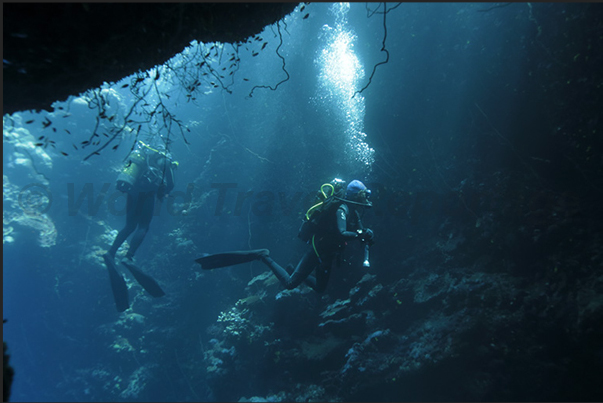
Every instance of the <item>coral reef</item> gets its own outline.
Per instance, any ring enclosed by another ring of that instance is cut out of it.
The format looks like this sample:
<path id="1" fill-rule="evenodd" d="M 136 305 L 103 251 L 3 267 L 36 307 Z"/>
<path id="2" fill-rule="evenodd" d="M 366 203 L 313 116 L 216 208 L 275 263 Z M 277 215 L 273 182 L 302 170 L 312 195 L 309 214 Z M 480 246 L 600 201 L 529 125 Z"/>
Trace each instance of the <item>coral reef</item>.
<path id="1" fill-rule="evenodd" d="M 3 175 L 3 243 L 11 243 L 15 241 L 14 227 L 10 224 L 16 224 L 34 229 L 39 233 L 38 240 L 41 247 L 50 247 L 56 245 L 57 231 L 54 223 L 46 213 L 40 212 L 45 210 L 50 201 L 46 195 L 36 192 L 34 188 L 19 190 L 18 187 L 11 183 L 6 175 Z"/>
<path id="2" fill-rule="evenodd" d="M 150 373 L 148 368 L 144 367 L 140 367 L 133 372 L 129 377 L 127 386 L 124 390 L 120 392 L 119 397 L 125 399 L 134 399 L 138 398 L 141 392 L 145 389 Z"/>

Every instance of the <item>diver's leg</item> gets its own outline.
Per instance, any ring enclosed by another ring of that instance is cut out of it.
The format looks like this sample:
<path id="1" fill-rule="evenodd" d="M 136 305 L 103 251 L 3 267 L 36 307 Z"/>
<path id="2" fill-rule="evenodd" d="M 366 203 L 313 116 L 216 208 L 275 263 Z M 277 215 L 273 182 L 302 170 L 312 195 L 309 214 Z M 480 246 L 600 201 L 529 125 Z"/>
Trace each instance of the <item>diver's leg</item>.
<path id="1" fill-rule="evenodd" d="M 268 256 L 263 256 L 261 259 L 273 272 L 286 289 L 293 289 L 303 282 L 307 278 L 314 268 L 319 262 L 317 257 L 313 250 L 309 250 L 302 258 L 298 264 L 292 275 L 289 275 L 286 270 L 276 263 L 273 259 Z"/>
<path id="2" fill-rule="evenodd" d="M 143 241 L 148 231 L 153 214 L 155 202 L 155 196 L 154 192 L 140 192 L 139 196 L 138 227 L 132 238 L 129 249 L 126 255 L 127 260 L 132 258 Z"/>
<path id="3" fill-rule="evenodd" d="M 116 253 L 119 248 L 131 233 L 135 230 L 137 223 L 137 213 L 136 204 L 137 200 L 129 193 L 127 194 L 126 215 L 126 223 L 123 229 L 119 231 L 111 247 L 108 252 L 109 256 L 114 259 Z"/>
<path id="4" fill-rule="evenodd" d="M 313 289 L 315 289 L 316 284 L 316 280 L 315 276 L 311 275 L 310 275 L 302 282 L 308 286 Z M 288 264 L 285 269 L 286 269 L 287 273 L 291 276 L 295 270 L 295 268 L 292 264 Z"/>
<path id="5" fill-rule="evenodd" d="M 317 293 L 321 293 L 325 291 L 330 275 L 332 265 L 335 255 L 331 254 L 326 256 L 320 264 L 316 268 L 316 276 L 314 279 L 314 286 L 312 287 Z"/>

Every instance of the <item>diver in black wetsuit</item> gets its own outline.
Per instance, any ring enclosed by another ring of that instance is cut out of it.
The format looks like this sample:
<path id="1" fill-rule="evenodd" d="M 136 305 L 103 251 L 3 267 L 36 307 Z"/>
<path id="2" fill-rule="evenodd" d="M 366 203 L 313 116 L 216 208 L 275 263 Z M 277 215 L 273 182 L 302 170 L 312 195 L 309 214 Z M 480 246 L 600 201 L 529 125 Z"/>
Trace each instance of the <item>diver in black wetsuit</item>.
<path id="1" fill-rule="evenodd" d="M 345 198 L 336 198 L 330 201 L 335 204 L 322 213 L 313 233 L 307 237 L 310 248 L 302 258 L 295 269 L 290 265 L 285 269 L 279 265 L 270 257 L 268 249 L 224 253 L 204 256 L 196 260 L 205 269 L 212 269 L 255 260 L 261 260 L 269 267 L 285 288 L 292 289 L 304 282 L 317 292 L 322 293 L 326 288 L 333 263 L 338 259 L 348 241 L 353 240 L 359 240 L 370 245 L 373 241 L 373 230 L 363 228 L 358 210 L 372 206 L 368 200 L 370 192 L 362 182 L 354 179 L 347 187 Z M 310 274 L 315 270 L 315 276 Z"/>
<path id="2" fill-rule="evenodd" d="M 343 251 L 348 241 L 357 239 L 366 242 L 373 243 L 373 232 L 369 229 L 364 229 L 360 219 L 359 209 L 367 207 L 368 190 L 362 182 L 355 180 L 348 184 L 345 201 L 340 202 L 334 214 L 328 210 L 322 226 L 318 227 L 311 243 L 311 248 L 302 258 L 295 269 L 290 265 L 284 269 L 268 256 L 262 256 L 259 260 L 267 264 L 286 289 L 292 289 L 304 282 L 317 292 L 321 293 L 325 290 L 330 276 L 330 272 L 334 261 L 338 260 L 339 256 Z M 315 276 L 311 276 L 312 271 L 315 271 Z"/>
<path id="3" fill-rule="evenodd" d="M 124 169 L 117 179 L 117 189 L 122 192 L 127 193 L 126 218 L 126 223 L 124 227 L 118 234 L 108 252 L 111 258 L 114 258 L 117 251 L 130 234 L 134 233 L 125 259 L 131 261 L 136 251 L 142 242 L 149 228 L 153 215 L 155 203 L 155 197 L 161 201 L 174 188 L 174 174 L 173 170 L 177 163 L 171 160 L 171 156 L 164 148 L 158 147 L 157 149 L 140 142 L 143 147 L 139 151 L 132 154 Z"/>
<path id="4" fill-rule="evenodd" d="M 118 177 L 116 186 L 119 191 L 127 193 L 126 216 L 126 223 L 124 227 L 117 235 L 110 249 L 103 257 L 109 271 L 111 284 L 117 308 L 121 312 L 129 307 L 127 287 L 123 279 L 116 269 L 114 260 L 117 251 L 126 239 L 134 232 L 129 248 L 122 262 L 132 273 L 137 281 L 155 298 L 165 294 L 156 282 L 134 265 L 133 258 L 136 251 L 141 244 L 149 228 L 153 215 L 155 203 L 155 198 L 162 200 L 174 188 L 174 170 L 179 164 L 172 160 L 171 154 L 162 146 L 152 147 L 140 141 L 139 148 L 131 154 L 129 159 L 124 168 Z"/>

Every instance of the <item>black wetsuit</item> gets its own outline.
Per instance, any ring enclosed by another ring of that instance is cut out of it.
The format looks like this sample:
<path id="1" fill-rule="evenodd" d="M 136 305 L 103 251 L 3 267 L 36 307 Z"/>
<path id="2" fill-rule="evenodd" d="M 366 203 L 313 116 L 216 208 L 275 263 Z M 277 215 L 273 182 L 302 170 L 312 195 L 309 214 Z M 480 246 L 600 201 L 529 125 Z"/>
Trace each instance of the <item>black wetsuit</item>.
<path id="1" fill-rule="evenodd" d="M 294 271 L 289 265 L 289 272 L 268 256 L 262 257 L 262 261 L 267 264 L 286 289 L 292 289 L 304 282 L 317 292 L 321 293 L 325 290 L 329 279 L 331 268 L 333 263 L 343 250 L 347 241 L 360 238 L 356 229 L 363 229 L 359 214 L 355 208 L 350 209 L 347 204 L 342 203 L 337 209 L 333 216 L 333 212 L 319 228 L 313 239 L 309 240 L 310 248 L 299 262 Z M 314 269 L 315 276 L 310 275 Z"/>
<path id="2" fill-rule="evenodd" d="M 108 253 L 113 259 L 118 249 L 132 232 L 136 231 L 132 237 L 126 258 L 132 258 L 143 240 L 149 228 L 153 215 L 155 203 L 155 197 L 159 198 L 160 200 L 172 190 L 174 186 L 174 177 L 170 162 L 161 157 L 156 163 L 156 166 L 163 171 L 165 165 L 165 172 L 162 186 L 153 186 L 142 184 L 138 181 L 136 185 L 127 192 L 126 219 L 126 223 L 123 229 L 117 235 Z"/>

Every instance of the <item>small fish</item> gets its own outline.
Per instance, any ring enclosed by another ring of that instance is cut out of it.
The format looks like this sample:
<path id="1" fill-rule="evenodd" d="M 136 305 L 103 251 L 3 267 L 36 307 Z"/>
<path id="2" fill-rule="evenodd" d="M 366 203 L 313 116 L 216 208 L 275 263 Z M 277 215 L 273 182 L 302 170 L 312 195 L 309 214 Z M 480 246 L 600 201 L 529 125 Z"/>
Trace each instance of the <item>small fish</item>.
<path id="1" fill-rule="evenodd" d="M 133 122 L 133 119 L 129 119 L 128 118 L 127 123 L 129 123 Z"/>
<path id="2" fill-rule="evenodd" d="M 254 57 L 258 55 L 260 53 L 256 52 L 252 52 L 252 57 Z"/>
<path id="3" fill-rule="evenodd" d="M 84 141 L 80 144 L 85 145 L 86 145 L 90 143 L 89 141 Z"/>
<path id="4" fill-rule="evenodd" d="M 45 136 L 43 135 L 39 137 L 38 140 L 42 140 Z"/>
<path id="5" fill-rule="evenodd" d="M 58 107 L 59 110 L 63 110 L 64 108 L 61 106 Z"/>
<path id="6" fill-rule="evenodd" d="M 29 120 L 24 123 L 29 124 L 30 124 L 34 122 L 36 120 L 33 119 L 31 120 Z"/>
<path id="7" fill-rule="evenodd" d="M 249 81 L 249 79 L 247 78 L 243 78 L 244 81 Z"/>
<path id="8" fill-rule="evenodd" d="M 113 115 L 107 119 L 110 121 L 111 123 L 115 117 L 115 115 Z"/>
<path id="9" fill-rule="evenodd" d="M 127 83 L 123 85 L 122 84 L 121 88 L 126 88 L 130 85 Z"/>
<path id="10" fill-rule="evenodd" d="M 156 72 L 155 80 L 158 80 L 160 77 L 160 72 L 158 69 Z"/>
<path id="11" fill-rule="evenodd" d="M 108 134 L 104 133 L 102 133 L 104 136 L 108 138 L 109 137 Z M 99 141 L 100 143 L 100 140 Z"/>
<path id="12" fill-rule="evenodd" d="M 262 45 L 261 50 L 262 50 L 266 47 L 268 43 L 266 42 Z"/>
<path id="13" fill-rule="evenodd" d="M 137 84 L 143 81 L 144 81 L 145 78 L 143 77 L 138 77 L 135 81 L 134 85 L 135 84 Z"/>
<path id="14" fill-rule="evenodd" d="M 234 55 L 228 60 L 231 61 L 235 60 L 236 56 L 235 58 L 235 55 Z"/>
<path id="15" fill-rule="evenodd" d="M 45 128 L 46 128 L 52 124 L 52 122 L 47 118 L 46 117 L 46 121 L 42 123 L 44 129 Z"/>
<path id="16" fill-rule="evenodd" d="M 309 13 L 307 13 L 303 18 L 303 19 L 307 19 L 309 17 Z"/>
<path id="17" fill-rule="evenodd" d="M 67 156 L 69 155 L 65 152 L 61 151 L 61 154 L 65 156 Z"/>
<path id="18" fill-rule="evenodd" d="M 92 154 L 95 155 L 100 155 L 100 153 L 96 151 Z"/>
<path id="19" fill-rule="evenodd" d="M 76 145 L 72 143 L 72 144 L 75 149 L 75 150 L 79 150 L 78 149 Z"/>
<path id="20" fill-rule="evenodd" d="M 58 130 L 54 127 L 52 128 L 53 132 L 56 132 Z"/>
<path id="21" fill-rule="evenodd" d="M 69 134 L 71 134 L 71 132 L 69 130 L 65 129 L 64 130 Z"/>
<path id="22" fill-rule="evenodd" d="M 111 148 L 114 150 L 116 150 L 118 148 L 119 144 L 118 144 L 113 147 Z"/>
<path id="23" fill-rule="evenodd" d="M 45 144 L 43 143 L 36 143 L 33 145 L 38 146 L 42 146 Z"/>
<path id="24" fill-rule="evenodd" d="M 254 39 L 257 41 L 261 41 L 264 39 L 259 36 Z"/>
<path id="25" fill-rule="evenodd" d="M 63 118 L 66 118 L 72 116 L 70 115 L 72 114 L 68 113 L 64 115 Z"/>
<path id="26" fill-rule="evenodd" d="M 305 9 L 305 5 L 302 5 L 301 9 L 300 7 L 300 12 L 301 12 Z"/>

